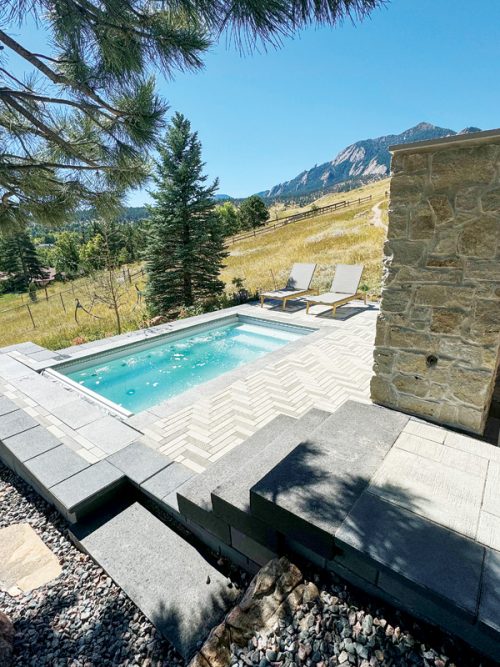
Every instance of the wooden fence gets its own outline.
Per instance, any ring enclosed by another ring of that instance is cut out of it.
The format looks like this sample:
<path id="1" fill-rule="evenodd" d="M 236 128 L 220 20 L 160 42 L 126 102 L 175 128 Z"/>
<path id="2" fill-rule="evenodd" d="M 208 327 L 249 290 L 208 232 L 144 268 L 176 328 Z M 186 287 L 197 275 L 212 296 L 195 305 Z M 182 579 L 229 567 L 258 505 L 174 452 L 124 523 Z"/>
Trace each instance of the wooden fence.
<path id="1" fill-rule="evenodd" d="M 279 220 L 273 224 L 269 224 L 264 227 L 255 229 L 251 231 L 239 234 L 226 240 L 227 244 L 230 245 L 242 240 L 255 237 L 282 227 L 292 223 L 300 221 L 305 219 L 322 215 L 352 206 L 368 202 L 372 199 L 372 194 L 368 196 L 351 200 L 344 200 L 327 206 L 314 208 L 304 212 L 295 214 Z"/>
<path id="2" fill-rule="evenodd" d="M 36 313 L 35 305 L 46 302 L 51 302 L 51 306 L 59 308 L 65 313 L 76 311 L 74 304 L 86 298 L 91 300 L 93 296 L 92 287 L 92 282 L 89 280 L 75 288 L 73 281 L 68 281 L 70 286 L 69 288 L 57 292 L 53 294 L 49 294 L 46 286 L 37 290 L 35 299 L 28 293 L 24 293 L 20 294 L 21 304 L 0 310 L 0 324 L 2 315 L 22 310 L 28 314 L 33 329 L 37 328 L 35 313 Z M 131 272 L 128 267 L 124 266 L 120 269 L 122 282 L 132 285 L 133 278 L 144 275 L 144 269 L 142 268 L 135 272 Z"/>

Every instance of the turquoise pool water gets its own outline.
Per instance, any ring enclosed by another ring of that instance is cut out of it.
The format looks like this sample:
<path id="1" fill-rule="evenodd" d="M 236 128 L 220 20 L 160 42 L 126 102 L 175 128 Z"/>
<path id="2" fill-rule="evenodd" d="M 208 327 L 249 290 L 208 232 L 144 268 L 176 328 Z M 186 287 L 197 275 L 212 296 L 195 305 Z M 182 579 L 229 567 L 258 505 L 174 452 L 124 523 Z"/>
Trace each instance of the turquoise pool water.
<path id="1" fill-rule="evenodd" d="M 87 362 L 76 362 L 57 370 L 82 386 L 95 392 L 132 412 L 138 412 L 218 376 L 241 365 L 279 348 L 309 332 L 247 323 L 236 323 L 207 330 L 171 341 L 167 339 L 146 347 L 135 347 L 134 352 L 123 350 L 120 355 L 96 357 Z"/>

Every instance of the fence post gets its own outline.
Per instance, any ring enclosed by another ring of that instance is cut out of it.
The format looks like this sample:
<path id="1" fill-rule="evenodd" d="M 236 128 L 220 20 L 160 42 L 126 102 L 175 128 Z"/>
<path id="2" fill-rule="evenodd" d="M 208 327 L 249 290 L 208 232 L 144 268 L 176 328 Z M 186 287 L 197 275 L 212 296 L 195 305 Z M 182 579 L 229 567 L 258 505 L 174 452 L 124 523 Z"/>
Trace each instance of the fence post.
<path id="1" fill-rule="evenodd" d="M 30 308 L 29 304 L 25 304 L 31 319 L 33 326 L 34 329 L 36 329 L 36 325 Z"/>
<path id="2" fill-rule="evenodd" d="M 63 309 L 66 314 L 66 310 L 63 298 L 62 293 L 59 293 L 60 298 Z"/>

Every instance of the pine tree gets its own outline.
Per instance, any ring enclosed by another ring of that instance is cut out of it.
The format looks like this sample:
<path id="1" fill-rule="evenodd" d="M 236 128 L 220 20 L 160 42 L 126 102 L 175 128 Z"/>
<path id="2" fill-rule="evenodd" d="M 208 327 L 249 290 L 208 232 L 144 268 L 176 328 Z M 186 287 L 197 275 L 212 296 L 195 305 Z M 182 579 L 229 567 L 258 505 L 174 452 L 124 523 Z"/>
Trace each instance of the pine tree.
<path id="1" fill-rule="evenodd" d="M 263 200 L 257 195 L 253 195 L 242 202 L 239 211 L 239 215 L 241 220 L 241 224 L 244 229 L 253 229 L 264 225 L 268 220 L 270 216 L 269 212 Z"/>
<path id="2" fill-rule="evenodd" d="M 186 306 L 221 293 L 225 285 L 218 277 L 226 255 L 220 220 L 216 213 L 214 195 L 218 185 L 217 180 L 210 185 L 205 185 L 207 178 L 203 173 L 204 164 L 201 157 L 201 145 L 196 132 L 191 132 L 190 122 L 181 114 L 176 113 L 165 137 L 165 145 L 159 149 L 160 159 L 156 166 L 155 183 L 158 189 L 151 194 L 155 203 L 151 208 L 149 240 L 146 250 L 146 269 L 148 274 L 147 301 L 151 314 L 162 314 L 172 308 Z"/>
<path id="3" fill-rule="evenodd" d="M 18 290 L 27 290 L 36 278 L 44 279 L 46 273 L 39 258 L 35 247 L 27 231 L 0 237 L 0 269 L 10 275 L 10 283 L 12 288 Z"/>

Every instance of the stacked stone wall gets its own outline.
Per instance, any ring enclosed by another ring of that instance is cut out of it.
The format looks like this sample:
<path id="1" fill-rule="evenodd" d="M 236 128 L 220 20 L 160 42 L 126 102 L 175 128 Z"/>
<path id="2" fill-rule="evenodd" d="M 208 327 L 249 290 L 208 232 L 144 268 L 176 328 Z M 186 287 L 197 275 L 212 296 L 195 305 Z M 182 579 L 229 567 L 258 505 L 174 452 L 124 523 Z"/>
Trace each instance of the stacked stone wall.
<path id="1" fill-rule="evenodd" d="M 371 385 L 372 399 L 378 403 L 476 433 L 483 431 L 498 369 L 500 342 L 500 135 L 486 140 L 471 135 L 460 144 L 443 142 L 428 146 L 397 150 L 392 159 L 388 237 L 385 247 L 384 287 L 376 337 L 374 375 Z"/>

